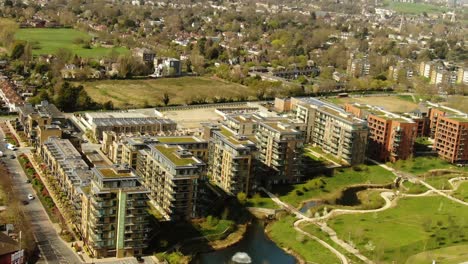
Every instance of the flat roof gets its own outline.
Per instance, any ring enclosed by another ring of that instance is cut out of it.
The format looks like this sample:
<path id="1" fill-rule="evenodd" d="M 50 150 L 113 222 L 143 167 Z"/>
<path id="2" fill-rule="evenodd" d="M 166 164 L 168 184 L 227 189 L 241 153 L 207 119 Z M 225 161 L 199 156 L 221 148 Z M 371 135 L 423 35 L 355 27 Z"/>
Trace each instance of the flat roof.
<path id="1" fill-rule="evenodd" d="M 130 177 L 135 177 L 135 175 L 131 172 L 119 172 L 112 168 L 97 168 L 97 169 L 104 178 L 111 178 Z"/>
<path id="2" fill-rule="evenodd" d="M 194 158 L 192 154 L 188 157 L 182 157 L 177 154 L 177 151 L 182 151 L 183 149 L 177 146 L 159 145 L 154 145 L 155 150 L 156 149 L 163 155 L 173 163 L 174 165 L 179 166 L 188 166 L 193 164 L 200 163 L 195 159 Z"/>
<path id="3" fill-rule="evenodd" d="M 387 120 L 394 120 L 403 123 L 416 123 L 410 118 L 408 118 L 401 115 L 386 111 L 379 107 L 370 105 L 365 105 L 356 103 L 352 103 L 353 106 L 369 112 L 371 114 L 380 118 Z"/>
<path id="4" fill-rule="evenodd" d="M 191 136 L 172 136 L 168 137 L 157 137 L 157 140 L 162 143 L 191 143 L 204 142 L 199 139 L 195 137 Z"/>
<path id="5" fill-rule="evenodd" d="M 224 126 L 221 126 L 219 132 L 220 133 L 223 135 L 228 142 L 236 146 L 243 146 L 251 144 L 253 144 L 253 142 L 247 137 L 237 136 L 235 133 Z M 215 133 L 217 132 L 216 130 Z"/>

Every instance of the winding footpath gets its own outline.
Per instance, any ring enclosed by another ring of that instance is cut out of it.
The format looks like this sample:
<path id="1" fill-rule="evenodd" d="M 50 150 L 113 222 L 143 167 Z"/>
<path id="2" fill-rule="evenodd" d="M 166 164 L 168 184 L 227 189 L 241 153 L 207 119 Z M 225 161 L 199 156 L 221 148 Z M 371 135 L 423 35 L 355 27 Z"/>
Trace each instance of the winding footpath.
<path id="1" fill-rule="evenodd" d="M 341 263 L 345 264 L 349 263 L 348 259 L 342 253 L 325 241 L 305 231 L 300 227 L 302 223 L 311 223 L 317 225 L 323 232 L 327 233 L 331 240 L 340 246 L 348 252 L 352 254 L 367 264 L 372 264 L 373 262 L 365 256 L 360 253 L 359 250 L 339 238 L 334 230 L 327 225 L 326 221 L 335 216 L 346 214 L 355 214 L 374 213 L 384 211 L 396 205 L 398 198 L 407 197 L 421 197 L 435 194 L 440 195 L 446 198 L 463 205 L 468 206 L 468 203 L 454 197 L 443 191 L 439 190 L 417 177 L 409 173 L 405 173 L 394 169 L 376 161 L 370 161 L 393 173 L 396 177 L 395 182 L 402 178 L 413 182 L 422 184 L 430 190 L 420 194 L 413 194 L 395 193 L 386 189 L 382 189 L 380 195 L 385 201 L 385 205 L 377 209 L 363 210 L 339 209 L 334 209 L 321 217 L 311 218 L 302 213 L 294 207 L 282 201 L 276 196 L 263 188 L 259 188 L 263 191 L 277 204 L 289 212 L 295 215 L 298 220 L 294 222 L 294 229 L 304 235 L 316 241 L 328 249 L 340 259 Z M 468 177 L 457 177 L 449 180 L 449 182 L 455 190 L 454 181 L 463 181 L 468 180 Z"/>

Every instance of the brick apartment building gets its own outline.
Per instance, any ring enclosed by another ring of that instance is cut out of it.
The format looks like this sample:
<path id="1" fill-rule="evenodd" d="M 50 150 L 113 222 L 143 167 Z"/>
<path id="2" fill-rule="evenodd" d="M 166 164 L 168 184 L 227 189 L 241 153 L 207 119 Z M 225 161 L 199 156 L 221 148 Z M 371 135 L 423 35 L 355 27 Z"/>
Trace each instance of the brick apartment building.
<path id="1" fill-rule="evenodd" d="M 345 110 L 361 118 L 366 118 L 368 123 L 369 131 L 369 138 L 367 154 L 370 158 L 382 161 L 389 161 L 394 162 L 401 159 L 406 159 L 412 156 L 414 143 L 417 135 L 418 124 L 412 120 L 396 114 L 385 111 L 377 107 L 368 105 L 361 105 L 356 103 L 354 104 L 345 104 Z"/>

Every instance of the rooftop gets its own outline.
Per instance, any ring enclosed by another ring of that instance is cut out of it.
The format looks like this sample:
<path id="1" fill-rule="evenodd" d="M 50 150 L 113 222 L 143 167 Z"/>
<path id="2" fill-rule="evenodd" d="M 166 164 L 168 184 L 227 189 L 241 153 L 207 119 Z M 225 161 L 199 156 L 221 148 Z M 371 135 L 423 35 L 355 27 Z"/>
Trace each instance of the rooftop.
<path id="1" fill-rule="evenodd" d="M 122 171 L 117 171 L 113 168 L 97 168 L 97 169 L 101 175 L 105 178 L 114 178 L 129 177 L 133 177 L 135 176 L 132 172 L 128 170 Z"/>
<path id="2" fill-rule="evenodd" d="M 356 103 L 352 105 L 368 112 L 373 115 L 386 120 L 390 120 L 397 121 L 401 123 L 414 123 L 414 121 L 410 118 L 405 117 L 405 116 L 386 111 L 382 108 L 377 106 L 368 105 L 364 105 Z"/>
<path id="3" fill-rule="evenodd" d="M 237 135 L 235 133 L 224 126 L 223 125 L 219 131 L 225 138 L 228 142 L 236 146 L 241 146 L 245 145 L 252 144 L 252 142 L 248 137 Z"/>
<path id="4" fill-rule="evenodd" d="M 157 137 L 157 140 L 162 143 L 169 143 L 167 144 L 174 143 L 193 143 L 202 142 L 201 140 L 195 137 L 189 136 L 176 136 L 172 137 Z"/>
<path id="5" fill-rule="evenodd" d="M 189 166 L 199 162 L 198 160 L 194 158 L 191 154 L 189 155 L 179 155 L 179 151 L 183 150 L 182 148 L 177 146 L 161 145 L 154 145 L 153 147 L 158 151 L 171 162 L 176 166 Z"/>

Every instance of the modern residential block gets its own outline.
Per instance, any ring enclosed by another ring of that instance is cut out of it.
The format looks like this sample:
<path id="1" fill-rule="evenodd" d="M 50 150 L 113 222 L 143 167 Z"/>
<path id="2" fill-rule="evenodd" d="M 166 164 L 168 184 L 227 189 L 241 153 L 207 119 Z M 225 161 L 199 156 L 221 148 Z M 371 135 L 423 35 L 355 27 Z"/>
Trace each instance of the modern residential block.
<path id="1" fill-rule="evenodd" d="M 168 219 L 186 219 L 195 217 L 196 209 L 198 180 L 205 175 L 206 164 L 199 159 L 193 156 L 191 152 L 179 146 L 164 144 L 149 145 L 149 149 L 144 149 L 140 151 L 137 157 L 137 164 L 136 168 L 137 172 L 142 178 L 143 183 L 150 191 L 149 195 L 154 206 Z"/>
<path id="2" fill-rule="evenodd" d="M 148 190 L 140 184 L 139 178 L 132 169 L 117 167 L 96 167 L 92 169 L 93 177 L 89 190 L 86 190 L 87 195 L 83 195 L 83 221 L 84 228 L 83 241 L 95 258 L 112 257 L 122 257 L 141 256 L 144 248 L 147 247 L 150 234 L 149 222 L 147 210 L 148 208 Z"/>
<path id="3" fill-rule="evenodd" d="M 345 104 L 345 110 L 359 117 L 367 119 L 369 130 L 369 139 L 367 155 L 371 158 L 381 161 L 389 161 L 394 162 L 400 159 L 406 159 L 412 156 L 414 143 L 417 135 L 418 125 L 412 119 L 386 111 L 378 107 L 367 105 L 356 104 Z"/>

